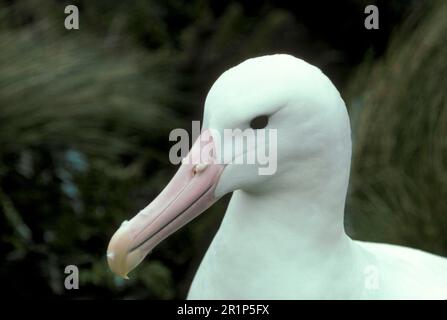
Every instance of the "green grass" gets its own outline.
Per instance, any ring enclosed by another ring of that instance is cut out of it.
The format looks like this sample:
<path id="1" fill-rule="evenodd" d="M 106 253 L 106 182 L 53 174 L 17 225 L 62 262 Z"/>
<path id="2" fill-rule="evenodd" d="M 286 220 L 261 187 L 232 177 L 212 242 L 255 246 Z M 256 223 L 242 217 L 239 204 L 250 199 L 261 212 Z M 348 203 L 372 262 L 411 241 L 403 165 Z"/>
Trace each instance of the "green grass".
<path id="1" fill-rule="evenodd" d="M 416 9 L 404 25 L 396 30 L 385 56 L 376 63 L 365 63 L 352 80 L 348 97 L 353 126 L 353 162 L 347 220 L 352 234 L 356 237 L 376 241 L 383 241 L 412 246 L 447 256 L 447 75 L 447 3 L 443 1 L 432 1 Z"/>
<path id="2" fill-rule="evenodd" d="M 145 297 L 169 298 L 174 295 L 171 271 L 156 258 L 128 284 L 117 282 L 107 267 L 105 255 L 108 240 L 120 222 L 139 210 L 153 194 L 157 194 L 171 172 L 163 170 L 167 165 L 168 135 L 172 127 L 184 126 L 182 119 L 171 105 L 179 98 L 171 65 L 172 58 L 163 51 L 149 52 L 138 50 L 131 46 L 119 47 L 103 41 L 73 32 L 62 33 L 50 24 L 38 24 L 27 27 L 0 31 L 0 173 L 0 188 L 1 250 L 5 255 L 0 271 L 1 281 L 12 294 L 49 296 L 67 294 L 63 288 L 64 266 L 76 263 L 81 269 L 81 286 L 86 287 L 84 298 L 90 295 L 125 296 L 128 288 L 133 285 L 133 295 L 150 280 L 151 288 L 143 293 Z"/>

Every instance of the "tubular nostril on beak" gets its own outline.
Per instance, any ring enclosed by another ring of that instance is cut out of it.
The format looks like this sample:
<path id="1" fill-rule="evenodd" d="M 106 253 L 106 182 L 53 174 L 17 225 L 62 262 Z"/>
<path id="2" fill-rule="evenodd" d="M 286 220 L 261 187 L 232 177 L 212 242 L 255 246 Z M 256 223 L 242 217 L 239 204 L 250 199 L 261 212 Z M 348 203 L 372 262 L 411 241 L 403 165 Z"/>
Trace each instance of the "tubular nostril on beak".
<path id="1" fill-rule="evenodd" d="M 208 166 L 209 165 L 205 163 L 201 163 L 196 165 L 195 165 L 193 169 L 193 173 L 196 174 L 204 171 Z"/>

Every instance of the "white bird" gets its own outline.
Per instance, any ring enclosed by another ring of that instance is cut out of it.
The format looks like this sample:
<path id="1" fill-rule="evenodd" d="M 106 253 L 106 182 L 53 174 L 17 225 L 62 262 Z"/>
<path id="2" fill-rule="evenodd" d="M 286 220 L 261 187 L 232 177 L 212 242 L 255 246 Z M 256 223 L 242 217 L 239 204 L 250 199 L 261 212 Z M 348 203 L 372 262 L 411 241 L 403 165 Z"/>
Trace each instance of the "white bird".
<path id="1" fill-rule="evenodd" d="M 418 250 L 395 245 L 364 242 L 353 240 L 344 232 L 344 212 L 351 160 L 351 131 L 346 106 L 335 86 L 319 69 L 293 56 L 280 54 L 249 59 L 223 73 L 213 85 L 206 99 L 202 134 L 215 150 L 207 159 L 200 160 L 208 165 L 182 164 L 173 179 L 156 199 L 132 219 L 120 227 L 112 238 L 108 250 L 108 263 L 114 272 L 124 277 L 162 240 L 198 215 L 226 193 L 234 192 L 220 227 L 198 269 L 188 295 L 190 299 L 447 299 L 447 259 Z M 266 129 L 277 129 L 277 150 L 269 150 L 269 141 L 255 147 L 277 152 L 277 172 L 272 175 L 258 175 L 258 165 L 240 164 L 218 164 L 216 160 L 228 146 L 217 147 L 212 133 L 234 128 L 247 129 L 253 119 L 262 115 L 267 116 Z M 204 145 L 202 140 L 195 143 L 190 152 L 191 157 L 197 160 L 198 150 Z"/>

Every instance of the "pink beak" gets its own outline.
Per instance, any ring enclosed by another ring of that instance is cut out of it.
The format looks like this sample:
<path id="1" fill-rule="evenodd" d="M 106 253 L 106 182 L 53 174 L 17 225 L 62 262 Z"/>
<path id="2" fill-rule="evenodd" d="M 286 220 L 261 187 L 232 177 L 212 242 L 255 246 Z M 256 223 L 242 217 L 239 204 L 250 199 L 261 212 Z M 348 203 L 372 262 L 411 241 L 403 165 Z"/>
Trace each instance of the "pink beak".
<path id="1" fill-rule="evenodd" d="M 172 179 L 160 194 L 146 207 L 130 220 L 123 223 L 110 240 L 107 252 L 108 264 L 113 272 L 127 279 L 127 274 L 139 264 L 149 252 L 163 240 L 203 212 L 217 200 L 214 192 L 225 165 L 216 164 L 216 151 L 210 130 L 204 130 L 192 147 L 189 153 Z"/>

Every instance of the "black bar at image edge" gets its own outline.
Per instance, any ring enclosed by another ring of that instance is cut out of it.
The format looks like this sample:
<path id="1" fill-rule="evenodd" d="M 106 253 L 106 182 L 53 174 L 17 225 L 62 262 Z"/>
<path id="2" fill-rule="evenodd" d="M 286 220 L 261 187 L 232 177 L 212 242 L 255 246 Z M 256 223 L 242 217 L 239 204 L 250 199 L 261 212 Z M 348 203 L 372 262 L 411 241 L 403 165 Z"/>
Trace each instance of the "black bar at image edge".
<path id="1" fill-rule="evenodd" d="M 36 300 L 26 301 L 27 307 L 23 308 L 24 301 L 18 301 L 21 308 L 14 308 L 16 316 L 23 312 L 29 312 L 34 316 L 39 313 L 46 316 L 56 315 L 58 319 L 72 318 L 81 319 L 87 315 L 91 316 L 97 313 L 103 318 L 107 316 L 118 317 L 125 319 L 140 318 L 144 315 L 148 319 L 258 319 L 294 319 L 314 317 L 340 315 L 345 319 L 351 317 L 357 319 L 361 316 L 379 317 L 395 315 L 400 316 L 410 315 L 415 316 L 419 315 L 429 316 L 431 312 L 445 316 L 447 309 L 447 300 L 438 301 L 322 301 L 262 300 L 258 301 L 246 300 L 242 301 L 238 300 L 186 301 L 159 301 L 125 300 Z M 13 307 L 14 303 L 9 306 Z"/>

